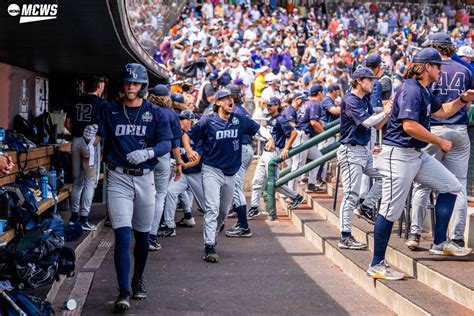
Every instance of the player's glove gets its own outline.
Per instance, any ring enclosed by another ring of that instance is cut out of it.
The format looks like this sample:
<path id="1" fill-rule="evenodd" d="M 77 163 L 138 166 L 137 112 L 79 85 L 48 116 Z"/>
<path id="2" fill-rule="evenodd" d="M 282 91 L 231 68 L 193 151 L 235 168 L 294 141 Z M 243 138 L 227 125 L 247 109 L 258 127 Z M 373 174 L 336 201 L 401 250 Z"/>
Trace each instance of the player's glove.
<path id="1" fill-rule="evenodd" d="M 90 140 L 95 138 L 98 130 L 98 125 L 96 124 L 92 124 L 94 125 L 89 125 L 84 129 L 83 136 L 86 141 L 89 142 Z"/>
<path id="2" fill-rule="evenodd" d="M 153 149 L 149 148 L 150 149 L 136 150 L 134 151 L 129 153 L 126 157 L 127 161 L 131 163 L 132 164 L 137 165 L 146 161 L 154 157 L 154 153 Z"/>

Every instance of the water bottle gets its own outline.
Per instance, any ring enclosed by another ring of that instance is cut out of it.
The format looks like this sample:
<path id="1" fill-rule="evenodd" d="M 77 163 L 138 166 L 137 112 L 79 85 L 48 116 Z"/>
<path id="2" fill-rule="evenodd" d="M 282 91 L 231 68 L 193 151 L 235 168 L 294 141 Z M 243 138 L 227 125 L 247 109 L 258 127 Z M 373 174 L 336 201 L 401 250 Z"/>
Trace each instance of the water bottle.
<path id="1" fill-rule="evenodd" d="M 55 193 L 57 185 L 57 173 L 54 167 L 53 166 L 50 168 L 50 172 L 52 181 L 51 180 L 52 184 L 52 189 Z"/>
<path id="2" fill-rule="evenodd" d="M 33 137 L 32 141 L 36 144 L 38 143 L 38 130 L 36 126 L 34 124 L 32 127 L 33 134 L 32 139 Z"/>
<path id="3" fill-rule="evenodd" d="M 42 194 L 42 199 L 45 200 L 48 198 L 48 176 L 46 175 L 42 175 L 40 178 L 40 187 Z"/>
<path id="4" fill-rule="evenodd" d="M 59 176 L 60 181 L 64 184 L 65 178 L 64 170 L 65 169 L 61 168 Z"/>
<path id="5" fill-rule="evenodd" d="M 5 131 L 3 127 L 0 127 L 0 155 L 2 155 L 4 150 L 5 136 Z"/>
<path id="6" fill-rule="evenodd" d="M 47 145 L 49 142 L 49 136 L 47 132 L 45 130 L 45 133 L 43 139 L 43 144 Z"/>

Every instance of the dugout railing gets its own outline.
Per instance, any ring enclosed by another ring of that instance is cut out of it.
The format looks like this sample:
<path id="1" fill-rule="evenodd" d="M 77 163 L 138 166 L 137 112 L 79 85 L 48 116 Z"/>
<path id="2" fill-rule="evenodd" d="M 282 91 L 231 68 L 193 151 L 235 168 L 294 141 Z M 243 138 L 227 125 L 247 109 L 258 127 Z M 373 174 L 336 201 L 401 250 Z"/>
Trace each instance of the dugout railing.
<path id="1" fill-rule="evenodd" d="M 337 140 L 321 149 L 322 157 L 312 161 L 292 172 L 290 167 L 283 169 L 278 178 L 276 176 L 276 168 L 283 160 L 278 156 L 271 159 L 268 168 L 268 175 L 264 190 L 265 192 L 265 202 L 269 220 L 274 220 L 277 218 L 276 211 L 276 201 L 275 196 L 276 188 L 285 184 L 289 181 L 298 177 L 309 171 L 322 165 L 332 159 L 336 157 L 337 150 L 340 144 Z M 326 125 L 324 132 L 313 137 L 301 144 L 293 148 L 289 152 L 289 158 L 293 157 L 306 150 L 323 142 L 339 133 L 340 129 L 339 119 Z"/>

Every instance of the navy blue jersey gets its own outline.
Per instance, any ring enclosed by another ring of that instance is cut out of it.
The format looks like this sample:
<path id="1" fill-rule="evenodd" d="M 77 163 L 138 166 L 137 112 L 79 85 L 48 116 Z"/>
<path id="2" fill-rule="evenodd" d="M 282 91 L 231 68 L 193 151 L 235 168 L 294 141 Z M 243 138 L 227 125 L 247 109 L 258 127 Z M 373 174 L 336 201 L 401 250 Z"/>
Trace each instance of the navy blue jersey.
<path id="1" fill-rule="evenodd" d="M 254 136 L 258 131 L 260 127 L 256 122 L 245 116 L 235 113 L 231 113 L 228 120 L 223 120 L 216 112 L 208 115 L 203 116 L 200 120 L 188 133 L 191 139 L 196 143 L 202 140 L 204 149 L 203 163 L 210 166 L 221 169 L 226 176 L 233 176 L 239 169 L 241 165 L 242 137 L 244 135 Z"/>
<path id="2" fill-rule="evenodd" d="M 320 118 L 321 110 L 319 104 L 313 100 L 309 100 L 301 105 L 297 112 L 297 120 L 296 129 L 303 131 L 308 134 L 312 135 L 315 133 L 314 129 L 311 125 L 310 121 L 313 119 L 319 120 Z"/>
<path id="3" fill-rule="evenodd" d="M 72 106 L 70 106 L 67 112 L 67 117 L 71 119 L 72 123 L 72 129 L 71 134 L 75 137 L 83 137 L 83 132 L 86 126 L 94 124 L 97 124 L 99 119 L 100 109 L 107 106 L 107 101 L 102 98 L 92 94 L 85 94 L 75 98 Z"/>
<path id="4" fill-rule="evenodd" d="M 432 87 L 433 94 L 438 97 L 441 104 L 453 101 L 459 97 L 464 91 L 474 88 L 474 82 L 473 84 L 474 77 L 469 69 L 463 65 L 451 59 L 449 60 L 445 60 L 446 64 L 442 66 L 441 72 L 437 82 Z M 443 119 L 431 118 L 432 125 L 451 124 L 458 124 L 467 125 L 469 121 L 466 107 L 464 107 L 448 119 Z"/>
<path id="5" fill-rule="evenodd" d="M 282 115 L 290 122 L 296 123 L 297 121 L 297 113 L 294 107 L 290 105 L 284 111 Z"/>
<path id="6" fill-rule="evenodd" d="M 331 97 L 327 96 L 325 96 L 322 100 L 320 104 L 321 108 L 321 121 L 327 124 L 337 119 L 339 117 L 330 113 L 329 110 L 331 107 L 335 106 L 335 102 L 334 101 Z"/>
<path id="7" fill-rule="evenodd" d="M 246 116 L 249 118 L 251 118 L 251 116 L 244 107 L 243 108 L 241 104 L 234 104 L 233 111 L 233 112 L 241 115 Z M 242 138 L 242 145 L 247 145 L 252 143 L 252 137 L 247 135 L 244 135 Z"/>
<path id="8" fill-rule="evenodd" d="M 180 141 L 182 134 L 182 132 L 178 116 L 178 114 L 171 108 L 160 107 L 165 117 L 169 122 L 172 135 L 173 136 L 172 141 L 172 148 L 176 148 L 180 146 Z"/>
<path id="9" fill-rule="evenodd" d="M 430 124 L 431 113 L 439 110 L 441 106 L 438 98 L 433 95 L 429 89 L 425 88 L 417 81 L 413 79 L 406 79 L 403 83 L 400 89 L 396 94 L 393 102 L 392 111 L 387 126 L 387 131 L 382 144 L 398 147 L 411 148 L 411 147 L 420 148 L 426 147 L 427 143 L 416 139 L 407 134 L 403 129 L 402 123 L 404 119 L 408 119 L 413 120 L 419 123 L 429 130 Z"/>
<path id="10" fill-rule="evenodd" d="M 272 117 L 271 117 L 267 124 L 267 128 L 272 136 L 275 142 L 276 147 L 281 149 L 285 148 L 286 140 L 294 129 L 294 127 L 290 125 L 287 119 L 281 114 L 278 114 Z"/>
<path id="11" fill-rule="evenodd" d="M 363 146 L 367 145 L 370 139 L 370 128 L 363 127 L 362 123 L 373 114 L 373 110 L 367 98 L 360 98 L 351 92 L 344 96 L 341 105 L 341 131 L 340 144 L 363 145 Z"/>
<path id="12" fill-rule="evenodd" d="M 382 88 L 381 83 L 376 78 L 373 83 L 373 88 L 370 94 L 366 95 L 369 99 L 372 108 L 383 108 L 382 99 Z"/>
<path id="13" fill-rule="evenodd" d="M 133 169 L 137 168 L 148 169 L 153 169 L 159 161 L 156 158 L 150 159 L 138 165 L 133 165 L 128 162 L 126 158 L 127 154 L 134 151 L 153 147 L 162 141 L 174 139 L 173 138 L 169 122 L 161 108 L 144 99 L 141 107 L 128 108 L 123 105 L 122 101 L 116 102 L 112 102 L 101 111 L 98 134 L 105 139 L 104 148 L 104 161 L 111 164 L 119 167 Z M 126 112 L 129 118 L 125 115 Z"/>
<path id="14" fill-rule="evenodd" d="M 187 168 L 183 170 L 183 173 L 186 174 L 200 173 L 202 168 L 202 158 L 201 158 L 200 162 L 195 166 L 193 167 Z M 202 157 L 203 153 L 203 148 L 202 141 L 201 141 L 196 144 L 192 141 L 191 142 L 191 146 L 194 151 L 195 151 Z M 180 142 L 180 146 L 181 157 L 185 163 L 189 162 L 188 158 L 187 157 L 185 149 L 182 145 L 181 140 Z"/>

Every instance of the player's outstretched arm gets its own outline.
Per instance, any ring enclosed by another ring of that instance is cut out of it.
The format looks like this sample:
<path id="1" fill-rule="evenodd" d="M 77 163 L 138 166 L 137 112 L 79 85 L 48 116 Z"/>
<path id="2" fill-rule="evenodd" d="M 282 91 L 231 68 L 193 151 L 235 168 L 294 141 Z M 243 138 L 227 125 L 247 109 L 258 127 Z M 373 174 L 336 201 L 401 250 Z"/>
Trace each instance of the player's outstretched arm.
<path id="1" fill-rule="evenodd" d="M 287 141 L 286 141 L 284 149 L 282 151 L 280 156 L 283 161 L 285 161 L 288 157 L 289 150 L 297 136 L 297 131 L 294 129 L 293 129 Z"/>
<path id="2" fill-rule="evenodd" d="M 188 133 L 184 133 L 182 136 L 182 142 L 186 152 L 187 158 L 188 156 L 189 161 L 193 162 L 197 160 L 198 153 L 191 148 L 191 144 L 190 143 L 191 141 L 189 135 L 186 134 Z"/>
<path id="3" fill-rule="evenodd" d="M 465 106 L 468 108 L 470 107 L 470 103 L 474 100 L 474 90 L 469 90 L 460 95 L 460 97 L 450 102 L 442 104 L 441 108 L 436 112 L 432 113 L 432 117 L 441 119 L 450 117 L 456 113 Z"/>

